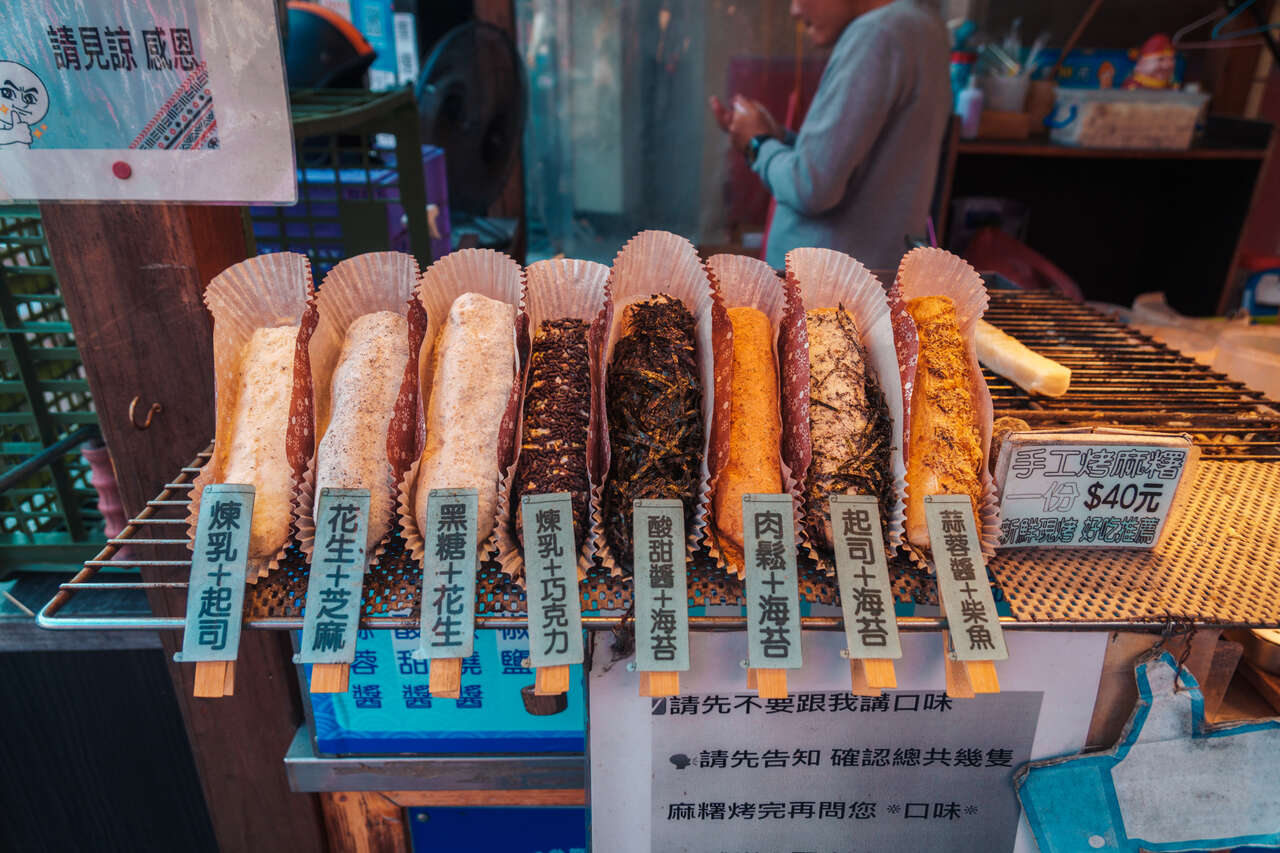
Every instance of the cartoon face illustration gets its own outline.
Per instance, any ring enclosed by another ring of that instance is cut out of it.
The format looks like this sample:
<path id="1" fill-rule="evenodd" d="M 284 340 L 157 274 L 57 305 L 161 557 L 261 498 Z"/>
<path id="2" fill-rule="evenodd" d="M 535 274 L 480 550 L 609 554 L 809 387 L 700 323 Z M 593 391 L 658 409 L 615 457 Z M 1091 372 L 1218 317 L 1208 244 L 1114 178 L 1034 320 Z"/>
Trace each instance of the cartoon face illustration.
<path id="1" fill-rule="evenodd" d="M 47 90 L 38 76 L 27 67 L 16 62 L 0 61 L 0 151 L 9 146 L 30 146 L 32 142 L 32 126 L 37 128 L 35 135 L 39 136 L 43 128 L 40 123 L 48 111 L 49 101 Z"/>

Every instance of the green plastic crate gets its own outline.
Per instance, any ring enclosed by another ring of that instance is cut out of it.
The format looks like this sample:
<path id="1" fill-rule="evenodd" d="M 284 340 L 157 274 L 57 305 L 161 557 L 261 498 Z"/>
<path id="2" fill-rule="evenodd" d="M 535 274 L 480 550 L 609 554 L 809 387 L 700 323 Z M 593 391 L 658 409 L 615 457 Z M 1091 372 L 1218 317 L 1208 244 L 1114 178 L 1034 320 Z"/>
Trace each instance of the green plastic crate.
<path id="1" fill-rule="evenodd" d="M 38 209 L 30 206 L 0 207 L 0 355 L 0 471 L 9 471 L 79 427 L 97 422 L 83 365 L 48 253 Z M 16 568 L 67 568 L 93 556 L 104 541 L 96 494 L 89 481 L 90 468 L 76 448 L 0 494 L 0 575 Z"/>

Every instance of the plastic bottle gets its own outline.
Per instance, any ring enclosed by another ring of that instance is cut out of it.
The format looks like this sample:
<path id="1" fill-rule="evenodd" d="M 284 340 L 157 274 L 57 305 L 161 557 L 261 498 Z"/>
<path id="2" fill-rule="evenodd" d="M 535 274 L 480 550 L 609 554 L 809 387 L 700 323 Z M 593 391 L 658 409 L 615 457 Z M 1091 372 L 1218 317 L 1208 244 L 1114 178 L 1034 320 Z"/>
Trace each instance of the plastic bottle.
<path id="1" fill-rule="evenodd" d="M 971 74 L 966 88 L 962 91 L 957 99 L 957 113 L 961 119 L 961 139 L 973 139 L 977 137 L 983 105 L 983 94 L 977 85 L 977 74 Z"/>
<path id="2" fill-rule="evenodd" d="M 972 73 L 973 67 L 977 57 L 974 53 L 956 50 L 951 53 L 950 77 L 953 99 L 953 108 L 958 114 L 959 108 L 959 96 L 964 90 Z"/>

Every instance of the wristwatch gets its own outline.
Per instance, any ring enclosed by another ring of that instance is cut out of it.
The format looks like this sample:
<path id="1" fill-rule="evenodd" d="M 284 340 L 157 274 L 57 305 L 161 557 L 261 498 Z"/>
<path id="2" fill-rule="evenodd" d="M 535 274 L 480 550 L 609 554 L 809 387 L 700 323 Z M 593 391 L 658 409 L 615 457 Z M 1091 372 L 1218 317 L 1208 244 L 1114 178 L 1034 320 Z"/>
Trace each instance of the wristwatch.
<path id="1" fill-rule="evenodd" d="M 759 150 L 764 142 L 773 138 L 772 134 L 763 133 L 755 136 L 749 141 L 745 149 L 744 154 L 748 165 L 753 166 L 757 158 Z"/>

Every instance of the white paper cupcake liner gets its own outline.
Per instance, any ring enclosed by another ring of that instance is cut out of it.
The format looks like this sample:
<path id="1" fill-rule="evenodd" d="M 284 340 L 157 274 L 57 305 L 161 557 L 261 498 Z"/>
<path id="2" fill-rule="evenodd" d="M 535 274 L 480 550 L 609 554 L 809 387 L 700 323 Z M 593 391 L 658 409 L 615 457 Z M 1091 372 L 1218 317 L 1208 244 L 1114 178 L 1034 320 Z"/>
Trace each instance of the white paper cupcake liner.
<path id="1" fill-rule="evenodd" d="M 781 363 L 779 348 L 779 336 L 789 309 L 785 283 L 769 265 L 758 259 L 742 255 L 720 254 L 707 260 L 706 266 L 726 310 L 737 307 L 750 307 L 761 311 L 769 319 L 772 333 L 770 342 L 779 384 L 779 400 L 784 388 L 791 384 L 784 375 L 795 366 Z M 713 499 L 711 506 L 712 515 L 704 533 L 703 541 L 718 567 L 742 579 L 746 575 L 742 558 L 729 544 L 719 542 L 714 515 L 714 496 L 723 468 L 710 470 L 710 488 Z M 782 451 L 780 440 L 779 459 L 783 492 L 792 496 L 794 520 L 798 536 L 803 523 L 801 486 Z M 720 400 L 722 409 L 732 412 L 732 351 L 730 347 L 728 374 L 730 378 L 728 400 Z M 780 422 L 785 421 L 786 412 L 779 410 Z M 723 462 L 728 462 L 726 449 Z"/>
<path id="2" fill-rule="evenodd" d="M 982 460 L 979 473 L 983 499 L 978 508 L 981 550 L 986 557 L 994 556 L 999 534 L 999 507 L 988 463 L 993 421 L 993 403 L 977 357 L 975 329 L 988 304 L 988 296 L 980 275 L 960 257 L 937 248 L 917 248 L 906 254 L 901 261 L 894 285 L 903 302 L 925 296 L 946 296 L 955 303 L 960 331 L 966 345 L 970 370 L 970 381 L 982 452 Z M 911 559 L 918 565 L 932 569 L 924 554 L 904 537 L 903 542 Z M 910 423 L 908 419 L 908 445 L 904 448 L 909 459 Z M 908 483 L 907 498 L 911 494 Z"/>
<path id="3" fill-rule="evenodd" d="M 732 358 L 732 338 L 727 315 L 700 259 L 691 243 L 678 235 L 661 231 L 644 231 L 632 238 L 615 258 L 608 285 L 612 303 L 608 332 L 601 361 L 604 398 L 608 398 L 608 372 L 615 346 L 620 337 L 626 307 L 661 293 L 680 300 L 695 318 L 695 354 L 702 386 L 702 411 L 704 430 L 703 456 L 692 524 L 686 529 L 686 552 L 691 558 L 702 538 L 708 515 L 710 494 L 709 455 L 714 451 L 716 432 L 724 432 L 719 445 L 722 452 L 727 450 L 728 409 L 718 410 L 716 399 L 728 377 L 717 374 L 716 364 L 724 358 L 717 353 L 727 352 Z M 603 565 L 615 576 L 623 574 L 623 561 L 616 555 L 606 537 L 602 536 L 599 556 Z M 607 478 L 611 462 L 607 419 L 602 423 L 601 470 Z"/>
<path id="4" fill-rule="evenodd" d="M 590 414 L 586 449 L 589 480 L 588 530 L 582 532 L 582 542 L 577 561 L 579 579 L 584 578 L 603 537 L 603 519 L 600 507 L 603 473 L 598 468 L 603 392 L 601 383 L 600 354 L 606 328 L 609 267 L 585 260 L 554 259 L 535 263 L 526 268 L 526 301 L 530 335 L 534 336 L 542 321 L 570 318 L 579 319 L 590 323 L 587 342 L 591 385 Z M 521 531 L 516 528 L 515 470 L 518 466 L 522 441 L 524 398 L 529 372 L 527 368 L 521 380 L 522 390 L 516 422 L 515 455 L 509 468 L 505 471 L 498 499 L 495 539 L 498 551 L 497 560 L 505 572 L 522 584 L 525 572 L 523 555 L 520 545 Z"/>
<path id="5" fill-rule="evenodd" d="M 317 453 L 331 418 L 331 382 L 350 324 L 368 314 L 387 311 L 407 318 L 419 275 L 417 261 L 410 255 L 398 252 L 378 252 L 359 255 L 340 262 L 324 278 L 318 294 L 319 323 L 312 341 L 313 363 L 315 353 L 326 348 L 325 357 L 329 364 L 328 376 L 322 385 L 317 381 L 315 392 Z M 383 488 L 390 499 L 390 515 L 372 534 L 376 539 L 365 557 L 372 566 L 385 550 L 386 538 L 394 527 L 396 518 L 396 480 L 389 457 L 377 482 L 366 484 L 372 494 Z M 308 484 L 299 502 L 298 533 L 299 544 L 309 561 L 314 547 L 315 527 L 314 512 L 318 459 L 313 456 L 309 469 Z M 387 448 L 395 432 L 390 427 L 381 444 Z M 381 378 L 387 382 L 398 382 L 402 377 L 398 375 Z"/>
<path id="6" fill-rule="evenodd" d="M 299 328 L 294 357 L 293 385 L 289 423 L 281 440 L 285 445 L 285 458 L 291 472 L 289 530 L 271 558 L 250 558 L 245 578 L 252 584 L 278 567 L 296 530 L 298 504 L 314 448 L 314 417 L 311 411 L 312 371 L 310 343 L 318 319 L 309 261 L 303 254 L 275 253 L 254 257 L 232 266 L 213 279 L 203 297 L 214 321 L 213 334 L 215 386 L 215 438 L 212 456 L 194 480 L 188 518 L 188 540 L 193 543 L 201 499 L 206 486 L 224 482 L 235 410 L 243 370 L 242 353 L 256 329 L 298 324 Z"/>
<path id="7" fill-rule="evenodd" d="M 821 248 L 802 248 L 789 251 L 786 260 L 788 280 L 794 284 L 800 302 L 796 326 L 802 341 L 797 360 L 803 360 L 803 418 L 798 421 L 796 441 L 804 450 L 793 450 L 804 467 L 796 474 L 802 489 L 811 459 L 811 439 L 809 431 L 809 376 L 808 341 L 804 313 L 814 309 L 844 307 L 852 316 L 867 354 L 868 367 L 875 375 L 885 395 L 896 440 L 891 451 L 890 462 L 894 486 L 894 498 L 887 524 L 890 550 L 896 549 L 904 539 L 906 472 L 903 439 L 905 418 L 901 377 L 886 292 L 878 279 L 858 261 L 843 253 Z M 806 526 L 801 525 L 801 541 L 822 570 L 831 576 L 835 569 L 831 556 L 820 551 L 812 541 Z"/>
<path id="8" fill-rule="evenodd" d="M 519 265 L 507 255 L 487 249 L 467 249 L 446 255 L 426 270 L 419 279 L 417 295 L 427 317 L 424 341 L 418 357 L 419 380 L 418 435 L 425 435 L 425 417 L 429 410 L 432 384 L 432 353 L 455 298 L 467 293 L 476 293 L 511 305 L 515 310 L 515 322 L 512 330 L 515 354 L 511 367 L 512 386 L 501 422 L 494 457 L 497 495 L 502 492 L 502 474 L 510 469 L 514 453 L 515 429 L 520 397 L 521 358 L 527 351 L 527 319 L 524 302 L 524 274 Z M 421 561 L 425 554 L 425 542 L 417 521 L 418 476 L 421 465 L 420 457 L 406 471 L 397 488 L 397 510 L 407 550 L 415 560 Z M 478 546 L 479 559 L 486 559 L 494 551 L 495 503 L 494 518 L 480 519 L 481 525 L 489 524 L 491 532 Z"/>

